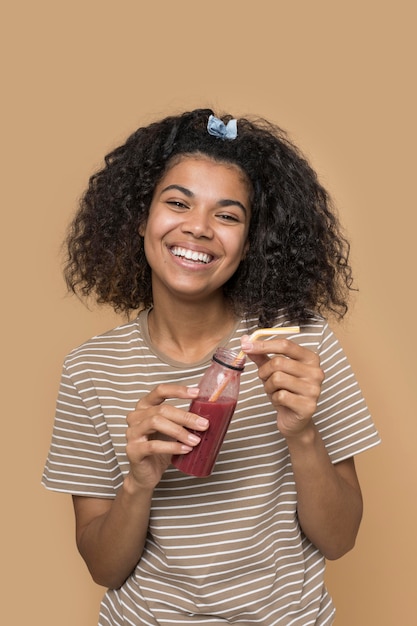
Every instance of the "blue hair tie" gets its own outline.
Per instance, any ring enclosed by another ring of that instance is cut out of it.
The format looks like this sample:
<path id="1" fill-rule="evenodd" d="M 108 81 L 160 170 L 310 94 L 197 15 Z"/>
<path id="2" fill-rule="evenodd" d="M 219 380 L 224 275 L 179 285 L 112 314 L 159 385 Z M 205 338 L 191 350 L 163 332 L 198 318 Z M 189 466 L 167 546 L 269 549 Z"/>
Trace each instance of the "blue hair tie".
<path id="1" fill-rule="evenodd" d="M 224 122 L 213 115 L 210 115 L 207 126 L 208 133 L 211 135 L 219 138 L 232 140 L 237 137 L 237 119 L 231 119 L 226 125 Z"/>

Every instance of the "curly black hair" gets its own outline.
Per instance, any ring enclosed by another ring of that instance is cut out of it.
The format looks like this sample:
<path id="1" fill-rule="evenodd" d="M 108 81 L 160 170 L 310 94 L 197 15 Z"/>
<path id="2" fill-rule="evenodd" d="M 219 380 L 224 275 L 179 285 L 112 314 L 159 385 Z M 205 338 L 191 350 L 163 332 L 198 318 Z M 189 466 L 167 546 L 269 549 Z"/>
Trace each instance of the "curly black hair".
<path id="1" fill-rule="evenodd" d="M 111 305 L 117 312 L 128 313 L 135 309 L 152 306 L 151 272 L 144 253 L 143 241 L 138 229 L 146 222 L 154 190 L 167 169 L 179 155 L 204 155 L 219 162 L 235 164 L 244 172 L 251 183 L 253 192 L 249 233 L 249 251 L 235 273 L 224 286 L 224 293 L 236 313 L 257 318 L 261 327 L 271 325 L 279 310 L 285 310 L 289 320 L 301 322 L 317 314 L 331 313 L 342 319 L 347 311 L 348 294 L 352 287 L 352 272 L 349 263 L 349 243 L 344 236 L 330 197 L 306 159 L 282 129 L 264 119 L 239 118 L 237 139 L 231 140 L 214 137 L 207 132 L 208 116 L 214 113 L 209 109 L 199 109 L 174 116 L 170 116 L 137 130 L 121 145 L 107 155 L 103 169 L 92 175 L 66 239 L 67 255 L 64 272 L 68 288 L 82 297 L 94 296 L 98 303 Z M 221 117 L 226 124 L 233 116 L 226 114 Z"/>

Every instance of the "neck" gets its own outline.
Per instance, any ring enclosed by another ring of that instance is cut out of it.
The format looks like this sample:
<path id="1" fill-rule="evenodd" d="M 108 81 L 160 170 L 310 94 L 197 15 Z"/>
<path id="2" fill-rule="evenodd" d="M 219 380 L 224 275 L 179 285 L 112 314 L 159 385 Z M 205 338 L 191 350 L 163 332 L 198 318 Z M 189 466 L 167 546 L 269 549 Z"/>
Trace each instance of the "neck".
<path id="1" fill-rule="evenodd" d="M 154 345 L 162 352 L 171 358 L 186 363 L 196 362 L 214 350 L 224 337 L 230 333 L 236 321 L 235 316 L 222 298 L 220 302 L 213 301 L 191 306 L 187 303 L 174 302 L 169 305 L 156 302 L 148 317 L 149 334 Z"/>

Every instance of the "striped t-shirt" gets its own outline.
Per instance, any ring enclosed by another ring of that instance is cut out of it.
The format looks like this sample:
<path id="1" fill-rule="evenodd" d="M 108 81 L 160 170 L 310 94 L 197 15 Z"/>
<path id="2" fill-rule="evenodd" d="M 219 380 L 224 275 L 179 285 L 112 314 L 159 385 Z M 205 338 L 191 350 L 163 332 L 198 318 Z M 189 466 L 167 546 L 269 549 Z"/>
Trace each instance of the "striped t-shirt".
<path id="1" fill-rule="evenodd" d="M 276 413 L 265 394 L 254 364 L 249 359 L 241 378 L 239 400 L 213 473 L 207 478 L 189 477 L 170 466 L 155 489 L 144 553 L 134 571 L 120 589 L 106 591 L 101 605 L 99 626 L 128 625 L 135 626 L 240 625 L 285 626 L 328 625 L 333 623 L 334 607 L 324 585 L 324 558 L 303 534 L 298 522 L 296 489 L 287 445 L 276 426 Z M 210 362 L 211 355 L 197 363 L 186 365 L 168 358 L 152 346 L 147 327 L 147 312 L 143 310 L 135 320 L 90 340 L 69 354 L 64 364 L 51 445 L 43 477 L 43 485 L 52 490 L 93 497 L 114 498 L 129 468 L 125 450 L 126 414 L 135 408 L 138 399 L 162 382 L 176 382 L 190 386 L 197 384 Z M 302 332 L 292 337 L 294 341 L 319 353 L 325 378 L 314 420 L 334 464 L 378 444 L 379 439 L 358 385 L 339 343 L 325 321 L 318 317 L 301 328 Z M 241 335 L 255 331 L 255 323 L 246 320 L 239 323 L 222 345 L 239 351 Z M 179 407 L 188 408 L 189 401 L 169 400 Z"/>

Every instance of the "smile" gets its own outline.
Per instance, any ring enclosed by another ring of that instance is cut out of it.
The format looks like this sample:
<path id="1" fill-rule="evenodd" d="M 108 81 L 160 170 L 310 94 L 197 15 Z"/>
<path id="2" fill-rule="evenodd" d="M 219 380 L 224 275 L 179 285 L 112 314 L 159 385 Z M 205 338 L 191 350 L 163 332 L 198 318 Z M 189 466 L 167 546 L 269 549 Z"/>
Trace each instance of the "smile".
<path id="1" fill-rule="evenodd" d="M 206 253 L 194 251 L 180 247 L 174 247 L 169 250 L 174 256 L 184 258 L 191 261 L 206 264 L 210 262 L 213 258 L 212 256 Z"/>

